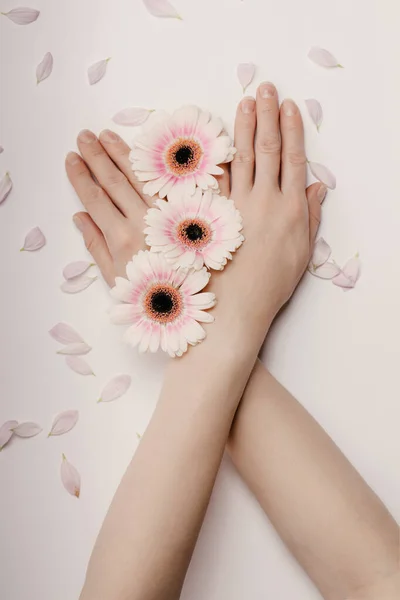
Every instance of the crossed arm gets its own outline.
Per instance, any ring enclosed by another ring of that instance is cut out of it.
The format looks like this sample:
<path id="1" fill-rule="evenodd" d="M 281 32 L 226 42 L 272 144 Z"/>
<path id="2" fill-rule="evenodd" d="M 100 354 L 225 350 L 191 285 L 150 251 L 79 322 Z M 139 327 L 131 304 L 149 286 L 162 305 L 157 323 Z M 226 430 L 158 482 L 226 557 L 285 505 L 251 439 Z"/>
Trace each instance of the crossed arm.
<path id="1" fill-rule="evenodd" d="M 320 201 L 326 191 L 317 183 L 306 190 L 303 130 L 300 114 L 293 102 L 285 102 L 280 110 L 275 89 L 269 83 L 258 89 L 257 102 L 245 98 L 236 113 L 235 142 L 238 152 L 232 167 L 232 195 L 244 217 L 246 241 L 232 265 L 211 280 L 219 302 L 213 312 L 217 320 L 208 329 L 205 342 L 168 366 L 159 403 L 149 426 L 115 496 L 92 555 L 81 600 L 174 600 L 178 598 L 231 428 L 228 447 L 235 464 L 287 544 L 327 600 L 363 599 L 393 600 L 399 596 L 399 530 L 392 517 L 311 416 L 270 376 L 256 358 L 261 344 L 277 311 L 288 300 L 305 268 L 320 219 Z M 145 197 L 129 166 L 127 145 L 116 135 L 106 131 L 99 139 L 85 131 L 77 140 L 84 161 L 75 152 L 67 157 L 67 173 L 88 213 L 80 213 L 74 218 L 90 251 L 110 285 L 116 274 L 123 274 L 125 262 L 143 245 L 142 218 L 151 200 Z M 221 179 L 221 190 L 228 194 L 229 178 Z"/>

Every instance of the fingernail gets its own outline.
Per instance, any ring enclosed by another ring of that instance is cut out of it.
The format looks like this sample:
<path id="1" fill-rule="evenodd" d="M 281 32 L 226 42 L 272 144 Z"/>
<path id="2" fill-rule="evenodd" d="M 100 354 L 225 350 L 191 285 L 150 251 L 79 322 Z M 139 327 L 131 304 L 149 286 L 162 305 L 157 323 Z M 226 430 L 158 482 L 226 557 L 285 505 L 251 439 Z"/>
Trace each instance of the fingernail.
<path id="1" fill-rule="evenodd" d="M 297 112 L 297 107 L 295 103 L 291 100 L 289 99 L 285 99 L 282 105 L 284 114 L 287 116 L 294 116 Z"/>
<path id="2" fill-rule="evenodd" d="M 73 217 L 73 221 L 78 230 L 82 232 L 84 227 L 84 223 L 82 218 L 78 215 L 74 215 Z"/>
<path id="3" fill-rule="evenodd" d="M 243 99 L 241 103 L 241 108 L 243 113 L 245 114 L 249 114 L 255 111 L 255 99 L 251 97 L 246 97 L 248 98 Z"/>
<path id="4" fill-rule="evenodd" d="M 114 143 L 120 140 L 120 137 L 114 132 L 110 130 L 105 130 L 100 133 L 100 140 L 107 142 Z"/>
<path id="5" fill-rule="evenodd" d="M 69 152 L 67 155 L 66 160 L 68 164 L 72 166 L 78 164 L 80 161 L 80 157 L 74 152 Z"/>
<path id="6" fill-rule="evenodd" d="M 87 143 L 91 143 L 96 140 L 96 137 L 91 131 L 87 130 L 83 130 L 79 133 L 78 138 L 81 142 Z"/>
<path id="7" fill-rule="evenodd" d="M 320 203 L 321 204 L 322 204 L 326 196 L 327 192 L 327 188 L 323 183 L 319 188 L 317 194 L 318 199 Z"/>
<path id="8" fill-rule="evenodd" d="M 276 88 L 273 84 L 269 82 L 266 82 L 260 85 L 260 93 L 262 98 L 270 98 L 274 96 L 276 92 Z"/>

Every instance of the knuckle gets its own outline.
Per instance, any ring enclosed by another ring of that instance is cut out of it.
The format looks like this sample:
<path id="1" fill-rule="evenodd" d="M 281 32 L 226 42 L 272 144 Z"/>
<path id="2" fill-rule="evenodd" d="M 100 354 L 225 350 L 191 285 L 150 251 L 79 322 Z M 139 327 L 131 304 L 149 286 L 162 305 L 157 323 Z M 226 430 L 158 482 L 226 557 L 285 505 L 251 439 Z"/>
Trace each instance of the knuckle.
<path id="1" fill-rule="evenodd" d="M 304 152 L 302 151 L 298 151 L 296 152 L 288 152 L 287 155 L 287 159 L 289 164 L 296 166 L 305 166 L 306 164 L 306 157 Z"/>
<path id="2" fill-rule="evenodd" d="M 242 150 L 238 149 L 235 155 L 234 160 L 234 164 L 252 164 L 254 161 L 254 152 L 250 149 L 246 150 Z"/>
<path id="3" fill-rule="evenodd" d="M 102 201 L 105 197 L 105 193 L 103 189 L 97 185 L 93 184 L 95 185 L 90 186 L 90 187 L 87 193 L 87 201 L 91 203 L 97 203 Z"/>
<path id="4" fill-rule="evenodd" d="M 281 149 L 281 143 L 279 134 L 265 134 L 267 133 L 261 135 L 257 142 L 257 150 L 262 154 L 279 154 Z"/>
<path id="5" fill-rule="evenodd" d="M 127 179 L 125 175 L 120 171 L 116 168 L 114 171 L 107 176 L 107 186 L 112 187 L 124 185 L 127 183 Z"/>
<path id="6" fill-rule="evenodd" d="M 90 145 L 90 152 L 91 156 L 96 158 L 102 156 L 106 153 L 100 143 L 94 143 Z"/>
<path id="7" fill-rule="evenodd" d="M 134 243 L 133 236 L 126 232 L 122 232 L 118 237 L 116 244 L 116 252 L 119 256 L 126 257 L 131 257 L 134 249 Z"/>

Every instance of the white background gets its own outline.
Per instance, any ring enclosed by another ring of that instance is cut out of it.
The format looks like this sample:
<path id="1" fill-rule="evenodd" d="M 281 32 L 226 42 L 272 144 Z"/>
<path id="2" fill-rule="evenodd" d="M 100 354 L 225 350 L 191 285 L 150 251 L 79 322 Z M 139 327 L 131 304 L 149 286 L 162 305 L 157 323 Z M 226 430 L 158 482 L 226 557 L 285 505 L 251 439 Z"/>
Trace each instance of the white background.
<path id="1" fill-rule="evenodd" d="M 400 520 L 399 264 L 400 246 L 399 148 L 398 29 L 400 13 L 396 0 L 174 0 L 185 21 L 155 19 L 146 12 L 141 0 L 31 0 L 42 13 L 37 23 L 22 28 L 1 16 L 1 143 L 0 176 L 10 170 L 15 189 L 0 209 L 1 300 L 0 423 L 11 418 L 37 421 L 48 431 L 55 413 L 72 408 L 80 409 L 80 423 L 69 435 L 47 440 L 45 433 L 31 440 L 14 439 L 0 455 L 0 549 L 1 595 L 8 600 L 71 600 L 78 597 L 90 551 L 109 502 L 137 444 L 135 431 L 143 433 L 159 393 L 164 357 L 139 357 L 120 342 L 121 330 L 109 324 L 106 311 L 110 303 L 105 285 L 100 280 L 82 294 L 67 297 L 59 289 L 64 264 L 87 256 L 70 217 L 80 206 L 65 176 L 63 162 L 80 129 L 112 127 L 111 115 L 128 105 L 170 109 L 191 101 L 222 115 L 230 131 L 241 90 L 236 78 L 236 64 L 251 61 L 259 66 L 251 94 L 262 80 L 275 81 L 281 96 L 292 96 L 304 110 L 304 98 L 315 97 L 322 103 L 326 117 L 319 136 L 305 114 L 308 157 L 329 166 L 339 182 L 324 204 L 322 232 L 340 264 L 359 250 L 364 268 L 357 289 L 348 293 L 307 275 L 291 304 L 271 331 L 265 355 L 269 368 L 316 417 Z M 295 599 L 314 600 L 320 597 L 279 540 L 262 511 L 226 459 L 221 471 L 184 589 L 183 600 Z M 47 331 L 61 319 L 73 325 L 94 348 L 88 358 L 97 376 L 86 379 L 68 370 Z M 95 404 L 102 386 L 112 375 L 130 372 L 134 382 L 128 396 L 108 405 Z M 62 451 L 82 474 L 82 495 L 79 501 L 67 494 L 60 484 L 59 471 Z M 326 71 L 307 61 L 307 52 L 313 44 L 330 49 L 346 68 Z M 37 254 L 19 253 L 26 231 L 38 224 L 46 234 L 48 245 Z M 111 55 L 107 75 L 96 87 L 87 85 L 87 66 Z M 34 70 L 47 50 L 54 54 L 54 73 L 37 88 Z M 17 0 L 0 0 L 1 12 L 17 7 Z M 135 132 L 118 128 L 129 142 Z"/>

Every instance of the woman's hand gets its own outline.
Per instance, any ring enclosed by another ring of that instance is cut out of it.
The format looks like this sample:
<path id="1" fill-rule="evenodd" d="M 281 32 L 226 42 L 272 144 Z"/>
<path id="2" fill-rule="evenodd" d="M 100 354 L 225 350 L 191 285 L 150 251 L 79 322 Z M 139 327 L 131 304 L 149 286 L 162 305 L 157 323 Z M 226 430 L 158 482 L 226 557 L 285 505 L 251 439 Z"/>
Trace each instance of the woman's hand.
<path id="1" fill-rule="evenodd" d="M 320 204 L 325 197 L 326 189 L 322 184 L 315 184 L 306 189 L 306 162 L 302 119 L 298 107 L 290 100 L 285 100 L 279 109 L 277 90 L 271 83 L 264 83 L 258 89 L 257 100 L 246 98 L 239 104 L 235 125 L 235 144 L 237 152 L 231 166 L 231 179 L 227 168 L 220 180 L 221 193 L 234 199 L 243 216 L 245 241 L 232 263 L 221 273 L 213 273 L 210 288 L 216 293 L 219 304 L 214 311 L 215 316 L 222 313 L 227 324 L 232 321 L 244 324 L 249 339 L 263 338 L 276 313 L 292 294 L 307 265 L 320 219 Z M 69 178 L 87 211 L 74 216 L 75 223 L 82 232 L 86 245 L 109 285 L 113 285 L 115 275 L 125 275 L 125 265 L 140 248 L 144 247 L 143 220 L 147 208 L 153 204 L 153 199 L 143 195 L 143 185 L 135 178 L 129 159 L 130 149 L 121 138 L 111 131 L 103 132 L 98 140 L 90 131 L 82 131 L 78 138 L 78 145 L 82 158 L 77 153 L 69 153 L 66 165 Z"/>

